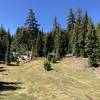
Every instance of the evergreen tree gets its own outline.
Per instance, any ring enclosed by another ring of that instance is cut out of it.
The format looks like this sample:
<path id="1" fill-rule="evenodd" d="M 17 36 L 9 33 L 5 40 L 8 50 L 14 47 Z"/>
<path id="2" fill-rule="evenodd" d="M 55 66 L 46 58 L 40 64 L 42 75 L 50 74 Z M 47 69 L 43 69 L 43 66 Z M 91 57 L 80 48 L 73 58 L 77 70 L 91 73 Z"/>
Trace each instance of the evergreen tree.
<path id="1" fill-rule="evenodd" d="M 81 47 L 81 55 L 85 57 L 87 56 L 85 52 L 85 46 L 86 42 L 85 44 L 86 35 L 88 30 L 87 26 L 88 24 L 88 20 L 89 18 L 86 10 L 85 15 L 83 18 L 83 23 L 82 21 L 83 26 L 81 27 L 83 27 L 82 31 L 83 29 L 82 34 Z"/>
<path id="2" fill-rule="evenodd" d="M 100 62 L 100 23 L 98 23 L 96 27 L 96 33 L 98 40 L 98 46 L 97 53 L 97 57 L 99 60 Z"/>
<path id="3" fill-rule="evenodd" d="M 53 23 L 53 25 L 52 35 L 53 39 L 53 52 L 56 52 L 56 44 L 57 42 L 56 43 L 57 37 L 58 34 L 59 36 L 59 32 L 60 26 L 57 21 L 57 18 L 55 16 Z"/>
<path id="4" fill-rule="evenodd" d="M 46 55 L 49 53 L 53 52 L 54 42 L 53 37 L 54 39 L 52 32 L 48 33 L 47 33 L 46 37 L 45 46 L 45 54 L 46 52 L 45 56 Z"/>
<path id="5" fill-rule="evenodd" d="M 56 58 L 58 59 L 62 57 L 64 57 L 67 52 L 66 46 L 67 48 L 68 42 L 66 40 L 66 32 L 60 28 L 59 29 L 56 36 L 55 41 L 55 48 Z"/>
<path id="6" fill-rule="evenodd" d="M 25 28 L 26 28 L 30 31 L 30 35 L 31 34 L 34 41 L 35 43 L 36 41 L 37 35 L 39 31 L 39 26 L 41 25 L 39 25 L 34 13 L 32 9 L 29 9 L 28 17 L 27 18 L 25 24 Z"/>
<path id="7" fill-rule="evenodd" d="M 7 33 L 3 27 L 2 25 L 0 28 L 0 61 L 4 61 L 5 60 L 5 56 L 7 47 L 6 48 L 7 40 Z"/>
<path id="8" fill-rule="evenodd" d="M 55 45 L 56 35 L 57 37 L 58 31 L 60 26 L 58 22 L 57 23 L 57 18 L 55 16 L 53 23 L 52 38 L 53 42 L 53 51 L 54 53 L 56 49 Z"/>
<path id="9" fill-rule="evenodd" d="M 68 27 L 68 28 L 69 33 L 72 29 L 73 30 L 75 22 L 75 16 L 72 9 L 70 9 L 69 12 L 67 21 Z"/>
<path id="10" fill-rule="evenodd" d="M 73 31 L 75 23 L 75 16 L 72 9 L 70 9 L 69 12 L 67 21 L 68 27 L 67 26 L 68 32 L 68 36 L 69 40 L 68 47 L 68 52 L 71 53 L 72 53 L 72 39 Z"/>
<path id="11" fill-rule="evenodd" d="M 5 59 L 7 65 L 9 65 L 11 61 L 11 54 L 10 50 L 11 46 L 11 36 L 8 29 L 7 40 L 7 47 Z"/>
<path id="12" fill-rule="evenodd" d="M 53 31 L 52 29 L 54 40 L 55 38 L 55 37 L 57 33 L 57 31 L 59 27 L 57 20 L 57 18 L 55 16 L 53 23 Z"/>
<path id="13" fill-rule="evenodd" d="M 85 50 L 87 54 L 87 55 L 89 58 L 89 65 L 92 66 L 97 66 L 96 57 L 97 59 L 96 55 L 97 43 L 97 38 L 95 28 L 90 18 L 88 21 L 88 31 L 86 35 L 86 41 Z"/>
<path id="14" fill-rule="evenodd" d="M 82 26 L 82 14 L 81 16 L 82 11 L 79 9 L 78 8 L 77 14 L 76 23 L 75 24 L 74 31 L 72 37 L 73 35 L 72 39 L 73 45 L 73 55 L 78 56 L 82 55 L 81 54 L 81 49 L 82 37 L 83 39 L 82 34 L 83 32 L 82 29 L 83 31 Z"/>
<path id="15" fill-rule="evenodd" d="M 39 32 L 37 37 L 36 48 L 37 56 L 41 57 L 44 56 L 44 43 L 43 36 L 43 32 Z"/>
<path id="16" fill-rule="evenodd" d="M 32 45 L 32 56 L 37 56 L 37 54 L 36 45 Z"/>

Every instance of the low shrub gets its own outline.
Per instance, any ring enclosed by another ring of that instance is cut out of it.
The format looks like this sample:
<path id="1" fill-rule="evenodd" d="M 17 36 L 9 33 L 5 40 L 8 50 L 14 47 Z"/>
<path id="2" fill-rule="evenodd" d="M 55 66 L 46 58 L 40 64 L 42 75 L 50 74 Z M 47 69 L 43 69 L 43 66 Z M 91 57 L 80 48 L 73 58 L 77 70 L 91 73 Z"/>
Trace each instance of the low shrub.
<path id="1" fill-rule="evenodd" d="M 47 57 L 47 60 L 50 62 L 55 63 L 56 61 L 55 53 L 49 53 Z"/>
<path id="2" fill-rule="evenodd" d="M 19 66 L 20 61 L 17 59 L 16 62 L 16 66 Z"/>
<path id="3" fill-rule="evenodd" d="M 52 70 L 50 62 L 46 61 L 44 63 L 44 69 L 48 71 Z"/>
<path id="4" fill-rule="evenodd" d="M 55 56 L 51 59 L 51 60 L 52 63 L 56 63 L 57 60 Z"/>
<path id="5" fill-rule="evenodd" d="M 52 55 L 51 57 L 50 52 L 47 56 L 47 59 L 50 63 L 51 61 Z"/>

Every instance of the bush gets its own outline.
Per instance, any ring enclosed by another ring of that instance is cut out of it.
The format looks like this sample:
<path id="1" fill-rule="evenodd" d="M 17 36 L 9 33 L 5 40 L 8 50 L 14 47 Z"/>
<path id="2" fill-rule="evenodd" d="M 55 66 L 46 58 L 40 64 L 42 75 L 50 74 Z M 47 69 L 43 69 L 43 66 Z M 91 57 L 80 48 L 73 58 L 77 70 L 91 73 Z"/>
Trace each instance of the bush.
<path id="1" fill-rule="evenodd" d="M 47 59 L 50 63 L 52 56 L 50 54 L 50 52 L 47 56 Z"/>
<path id="2" fill-rule="evenodd" d="M 46 61 L 44 63 L 44 69 L 48 71 L 52 70 L 50 62 Z"/>
<path id="3" fill-rule="evenodd" d="M 17 59 L 16 62 L 16 66 L 19 66 L 20 61 Z"/>
<path id="4" fill-rule="evenodd" d="M 98 65 L 96 59 L 96 57 L 92 55 L 88 57 L 90 58 L 89 59 L 88 62 L 90 67 L 97 67 Z"/>
<path id="5" fill-rule="evenodd" d="M 52 63 L 56 63 L 57 60 L 55 56 L 51 59 L 51 60 Z"/>
<path id="6" fill-rule="evenodd" d="M 47 57 L 47 60 L 50 62 L 55 63 L 56 61 L 55 53 L 49 53 Z"/>

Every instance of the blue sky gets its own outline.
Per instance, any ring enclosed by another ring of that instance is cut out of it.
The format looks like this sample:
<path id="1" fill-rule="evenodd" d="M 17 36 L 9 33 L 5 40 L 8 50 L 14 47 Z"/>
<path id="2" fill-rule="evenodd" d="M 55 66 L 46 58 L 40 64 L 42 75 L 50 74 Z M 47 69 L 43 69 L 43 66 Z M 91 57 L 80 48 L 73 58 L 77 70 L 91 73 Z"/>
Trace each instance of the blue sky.
<path id="1" fill-rule="evenodd" d="M 62 27 L 66 27 L 66 17 L 68 13 L 68 10 L 71 8 L 76 11 L 77 8 L 79 7 L 84 10 L 83 11 L 87 10 L 89 15 L 90 15 L 95 23 L 100 22 L 100 0 L 0 0 L 0 25 L 2 24 L 6 29 L 9 28 L 10 28 L 11 33 L 14 34 L 18 26 L 23 26 L 24 23 L 26 19 L 28 11 L 28 9 L 32 8 L 35 13 L 38 20 L 39 24 L 41 24 L 41 29 L 42 27 L 45 32 L 50 31 L 52 27 L 53 18 L 56 16 L 59 22 L 62 26 Z"/>

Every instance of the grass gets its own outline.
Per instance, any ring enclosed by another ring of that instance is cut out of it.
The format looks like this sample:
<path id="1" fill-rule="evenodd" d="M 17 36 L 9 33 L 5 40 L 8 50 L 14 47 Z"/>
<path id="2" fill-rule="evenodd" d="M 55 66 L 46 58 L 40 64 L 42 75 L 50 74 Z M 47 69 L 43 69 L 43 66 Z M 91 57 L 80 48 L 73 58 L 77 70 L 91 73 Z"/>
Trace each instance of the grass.
<path id="1" fill-rule="evenodd" d="M 0 96 L 1 100 L 100 100 L 100 73 L 87 67 L 87 59 L 82 58 L 78 58 L 70 57 L 69 58 L 65 58 L 55 64 L 52 64 L 52 66 L 54 70 L 49 71 L 45 71 L 43 66 L 44 58 L 39 59 L 34 61 L 29 62 L 25 64 L 21 64 L 20 66 L 12 66 L 0 65 L 0 66 L 5 70 L 0 72 L 0 82 L 2 83 L 3 89 L 2 91 L 0 88 Z"/>

